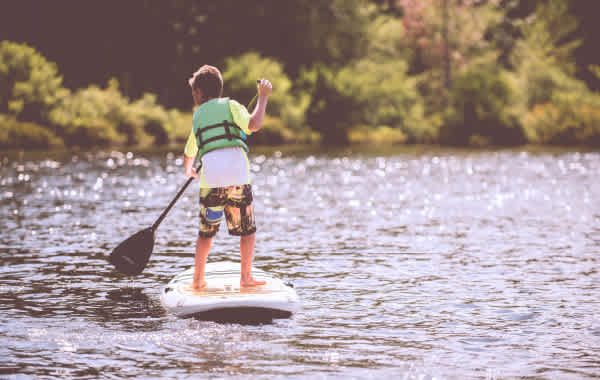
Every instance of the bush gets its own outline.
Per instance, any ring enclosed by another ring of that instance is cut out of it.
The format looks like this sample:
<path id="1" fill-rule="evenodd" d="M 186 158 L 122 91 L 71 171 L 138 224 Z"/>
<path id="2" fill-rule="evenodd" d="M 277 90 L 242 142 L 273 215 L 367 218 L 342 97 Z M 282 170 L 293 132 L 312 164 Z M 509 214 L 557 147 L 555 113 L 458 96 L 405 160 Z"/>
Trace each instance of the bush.
<path id="1" fill-rule="evenodd" d="M 156 96 L 152 94 L 145 94 L 139 99 L 132 102 L 120 93 L 118 80 L 111 79 L 105 89 L 92 85 L 72 93 L 62 87 L 62 80 L 54 63 L 49 62 L 32 48 L 25 45 L 4 41 L 0 45 L 0 112 L 9 116 L 2 116 L 0 143 L 8 147 L 36 147 L 43 148 L 59 146 L 64 142 L 69 146 L 92 147 L 90 146 L 167 144 L 171 140 L 185 140 L 191 126 L 191 113 L 183 114 L 175 110 L 168 111 L 156 103 Z M 38 124 L 49 125 L 50 129 L 42 127 Z M 185 128 L 185 137 L 180 135 Z"/>
<path id="2" fill-rule="evenodd" d="M 584 83 L 556 67 L 547 65 L 539 65 L 534 68 L 532 67 L 529 72 L 521 73 L 524 82 L 521 86 L 523 93 L 526 97 L 526 108 L 530 109 L 539 104 L 545 104 L 551 102 L 555 94 L 560 93 L 566 93 L 587 92 L 587 88 Z"/>
<path id="3" fill-rule="evenodd" d="M 321 135 L 323 143 L 333 145 L 343 145 L 348 143 L 347 131 L 352 125 L 352 117 L 348 116 L 346 112 L 353 109 L 355 103 L 353 99 L 340 91 L 336 85 L 336 73 L 326 67 L 318 66 L 311 71 L 307 71 L 303 73 L 305 82 L 310 83 L 311 102 L 306 115 L 307 124 L 315 131 Z"/>
<path id="4" fill-rule="evenodd" d="M 252 145 L 275 145 L 293 142 L 296 138 L 296 134 L 284 125 L 281 119 L 266 115 L 262 126 L 259 132 L 248 135 L 248 142 Z"/>
<path id="5" fill-rule="evenodd" d="M 34 49 L 24 44 L 19 44 L 3 40 L 0 44 L 0 113 L 11 115 L 21 121 L 29 121 L 42 124 L 47 123 L 49 112 L 61 99 L 68 95 L 68 91 L 62 87 L 62 77 L 58 75 L 57 66 L 53 63 L 48 61 Z"/>
<path id="6" fill-rule="evenodd" d="M 553 60 L 546 57 L 539 58 L 534 56 L 518 67 L 517 71 L 510 76 L 512 86 L 516 89 L 517 108 L 526 138 L 532 143 L 541 144 L 566 145 L 599 145 L 600 127 L 600 96 L 589 91 L 585 83 L 577 79 Z"/>
<path id="7" fill-rule="evenodd" d="M 374 128 L 363 126 L 351 128 L 348 134 L 349 141 L 352 143 L 373 143 L 378 145 L 385 144 L 401 144 L 407 142 L 407 137 L 405 133 L 396 128 L 391 128 L 385 126 Z"/>
<path id="8" fill-rule="evenodd" d="M 156 103 L 156 96 L 148 93 L 141 98 L 130 105 L 127 109 L 127 119 L 133 124 L 141 125 L 144 134 L 153 137 L 153 144 L 163 145 L 169 143 L 169 124 L 170 116 L 168 111 Z M 138 136 L 137 138 L 145 139 L 145 136 Z"/>
<path id="9" fill-rule="evenodd" d="M 40 149 L 57 148 L 63 146 L 62 140 L 53 133 L 47 129 L 31 122 L 22 122 L 18 121 L 12 116 L 4 115 L 0 115 L 0 148 L 5 149 L 25 148 L 28 149 Z"/>
<path id="10" fill-rule="evenodd" d="M 369 58 L 379 62 L 381 61 L 401 59 L 412 63 L 415 59 L 415 50 L 409 47 L 408 38 L 405 31 L 403 19 L 393 15 L 380 14 L 371 21 L 368 26 L 366 35 L 368 40 L 367 51 Z"/>
<path id="11" fill-rule="evenodd" d="M 457 76 L 454 81 L 451 96 L 451 104 L 447 111 L 444 124 L 440 131 L 440 141 L 445 144 L 467 146 L 472 141 L 477 141 L 479 145 L 483 142 L 499 145 L 514 145 L 524 143 L 524 135 L 514 116 L 510 113 L 511 88 L 496 69 L 471 69 Z"/>
<path id="12" fill-rule="evenodd" d="M 112 78 L 104 90 L 94 85 L 77 91 L 66 98 L 51 112 L 51 120 L 53 124 L 59 127 L 59 131 L 64 137 L 68 145 L 85 146 L 99 145 L 103 146 L 119 144 L 136 145 L 165 144 L 169 142 L 170 136 L 169 128 L 173 126 L 173 121 L 178 115 L 168 111 L 156 103 L 156 97 L 151 94 L 146 94 L 138 100 L 132 103 L 120 93 L 118 82 Z"/>
<path id="13" fill-rule="evenodd" d="M 551 103 L 538 104 L 524 116 L 524 126 L 527 137 L 531 142 L 541 144 L 566 145 L 581 145 L 600 146 L 600 96 L 587 92 L 583 93 L 559 94 L 554 96 Z"/>
<path id="14" fill-rule="evenodd" d="M 116 81 L 111 81 L 105 90 L 94 85 L 79 90 L 64 99 L 59 106 L 52 111 L 50 116 L 52 123 L 58 127 L 58 133 L 63 136 L 68 146 L 83 146 L 87 147 L 95 145 L 104 146 L 108 145 L 121 144 L 132 141 L 134 137 L 134 130 L 139 129 L 136 125 L 130 126 L 125 122 L 127 102 L 120 93 Z"/>
<path id="15" fill-rule="evenodd" d="M 192 126 L 193 112 L 181 112 L 177 110 L 169 110 L 167 115 L 168 115 L 166 126 L 169 136 L 169 141 L 177 143 L 185 143 L 190 133 Z"/>

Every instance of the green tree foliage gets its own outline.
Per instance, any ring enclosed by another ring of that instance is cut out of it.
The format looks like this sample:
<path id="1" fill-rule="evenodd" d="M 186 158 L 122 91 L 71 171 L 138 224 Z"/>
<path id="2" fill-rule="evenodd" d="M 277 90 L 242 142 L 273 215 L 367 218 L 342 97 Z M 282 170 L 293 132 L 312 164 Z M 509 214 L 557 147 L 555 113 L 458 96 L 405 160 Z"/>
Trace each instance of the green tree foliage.
<path id="1" fill-rule="evenodd" d="M 569 13 L 568 2 L 561 0 L 548 0 L 538 5 L 535 12 L 530 20 L 522 25 L 523 38 L 520 42 L 526 45 L 530 49 L 517 49 L 517 58 L 531 60 L 535 63 L 541 60 L 545 63 L 556 67 L 570 75 L 575 74 L 575 64 L 573 57 L 574 50 L 581 44 L 581 40 L 575 39 L 571 37 L 578 27 L 577 19 Z M 526 56 L 528 51 L 532 56 Z"/>
<path id="2" fill-rule="evenodd" d="M 44 123 L 48 121 L 48 112 L 69 92 L 62 87 L 62 78 L 59 74 L 55 64 L 47 60 L 33 48 L 23 44 L 19 44 L 3 40 L 0 44 L 0 113 L 12 115 L 18 120 L 39 123 Z"/>
<path id="3" fill-rule="evenodd" d="M 413 141 L 419 140 L 423 126 L 423 110 L 422 101 L 416 89 L 416 79 L 406 76 L 407 66 L 406 62 L 399 60 L 389 60 L 378 62 L 366 58 L 340 70 L 336 78 L 338 89 L 347 97 L 353 99 L 353 108 L 344 111 L 353 123 L 374 126 L 387 126 L 400 129 Z"/>
<path id="4" fill-rule="evenodd" d="M 451 71 L 458 71 L 474 64 L 488 64 L 495 61 L 498 53 L 495 46 L 486 37 L 486 33 L 502 20 L 503 12 L 496 1 L 450 0 L 398 0 L 404 12 L 402 20 L 405 32 L 405 44 L 414 51 L 410 69 L 410 73 L 422 73 L 431 70 L 444 70 L 446 58 L 450 60 Z"/>
<path id="5" fill-rule="evenodd" d="M 65 140 L 67 145 L 90 146 L 97 145 L 122 144 L 127 141 L 126 131 L 133 130 L 136 126 L 127 126 L 121 123 L 124 118 L 124 110 L 127 102 L 118 90 L 118 83 L 113 79 L 105 90 L 93 85 L 87 88 L 78 90 L 63 100 L 62 104 L 54 109 L 51 114 L 52 123 L 59 127 L 58 132 Z"/>
<path id="6" fill-rule="evenodd" d="M 343 144 L 348 142 L 348 130 L 355 125 L 366 125 L 372 127 L 386 126 L 400 130 L 412 141 L 419 141 L 423 139 L 427 129 L 423 124 L 423 111 L 422 102 L 416 88 L 416 80 L 406 75 L 407 64 L 403 61 L 392 60 L 377 62 L 371 59 L 361 59 L 335 72 L 323 67 L 316 67 L 314 73 L 304 74 L 313 76 L 312 101 L 307 114 L 308 123 L 323 136 L 324 142 L 331 144 Z"/>
<path id="7" fill-rule="evenodd" d="M 179 116 L 171 114 L 158 104 L 154 95 L 147 94 L 138 100 L 132 103 L 119 92 L 119 86 L 116 79 L 112 79 L 104 89 L 93 85 L 75 92 L 64 100 L 61 104 L 52 111 L 51 118 L 53 124 L 59 127 L 58 132 L 63 137 L 68 145 L 86 146 L 119 144 L 138 145 L 148 145 L 152 143 L 163 144 L 168 142 L 170 129 L 174 128 L 171 122 Z"/>
<path id="8" fill-rule="evenodd" d="M 512 60 L 515 70 L 510 76 L 517 95 L 514 100 L 517 113 L 522 116 L 520 121 L 529 140 L 536 143 L 569 144 L 577 143 L 582 144 L 596 141 L 599 127 L 597 115 L 600 111 L 597 95 L 590 92 L 585 83 L 575 78 L 575 68 L 572 56 L 580 41 L 571 37 L 578 26 L 576 19 L 569 14 L 568 4 L 559 0 L 549 0 L 539 3 L 529 20 L 522 25 L 522 37 L 517 43 L 513 52 Z"/>
<path id="9" fill-rule="evenodd" d="M 468 145 L 472 143 L 482 143 L 500 145 L 509 145 L 520 144 L 524 142 L 524 136 L 516 118 L 510 112 L 510 102 L 512 97 L 511 88 L 498 69 L 484 69 L 469 70 L 462 73 L 455 79 L 452 90 L 451 103 L 445 123 L 440 132 L 440 142 L 455 145 Z"/>
<path id="10" fill-rule="evenodd" d="M 409 74 L 417 77 L 418 82 L 417 86 L 424 102 L 424 111 L 428 125 L 436 132 L 427 135 L 437 135 L 437 129 L 446 122 L 453 124 L 441 132 L 444 136 L 444 141 L 448 141 L 448 132 L 453 131 L 458 127 L 456 123 L 464 117 L 459 114 L 463 111 L 452 109 L 452 98 L 456 99 L 457 94 L 451 93 L 454 79 L 461 76 L 463 72 L 487 67 L 495 63 L 500 53 L 493 41 L 486 37 L 502 20 L 503 12 L 497 1 L 426 0 L 422 1 L 412 0 L 400 0 L 399 3 L 404 12 L 402 19 L 404 30 L 404 45 L 412 51 L 409 61 Z M 465 134 L 476 125 L 461 128 Z M 469 141 L 458 137 L 452 143 Z"/>
<path id="11" fill-rule="evenodd" d="M 128 119 L 132 125 L 136 124 L 141 125 L 144 133 L 153 138 L 153 144 L 157 144 L 161 145 L 169 142 L 169 137 L 172 132 L 173 127 L 171 123 L 173 117 L 178 117 L 171 114 L 156 102 L 156 95 L 152 94 L 146 93 L 141 98 L 130 104 L 127 108 L 127 115 L 126 120 Z M 141 134 L 137 128 L 132 128 L 136 135 Z M 140 138 L 138 136 L 136 140 Z"/>
<path id="12" fill-rule="evenodd" d="M 586 86 L 573 76 L 574 69 L 572 57 L 573 50 L 579 45 L 580 41 L 568 39 L 577 26 L 576 20 L 568 13 L 567 4 L 559 0 L 549 0 L 539 4 L 534 13 L 521 27 L 523 37 L 517 42 L 511 58 L 514 69 L 513 81 L 518 90 L 525 98 L 520 99 L 523 106 L 529 109 L 537 104 L 549 102 L 555 92 L 584 91 Z"/>
<path id="13" fill-rule="evenodd" d="M 464 145 L 475 141 L 499 144 L 519 143 L 522 129 L 529 141 L 544 143 L 591 143 L 597 134 L 597 96 L 575 75 L 600 82 L 594 75 L 598 64 L 593 30 L 597 30 L 592 2 L 551 0 L 278 0 L 199 2 L 190 0 L 75 2 L 38 2 L 26 1 L 0 3 L 0 22 L 3 38 L 28 43 L 36 48 L 5 41 L 0 46 L 0 115 L 4 113 L 1 138 L 25 141 L 15 133 L 28 120 L 27 129 L 43 135 L 34 125 L 47 125 L 48 139 L 32 144 L 51 145 L 54 137 L 65 139 L 67 145 L 159 144 L 186 139 L 192 114 L 165 109 L 163 105 L 189 110 L 192 104 L 186 79 L 199 66 L 206 63 L 220 67 L 225 75 L 225 95 L 245 103 L 255 95 L 255 79 L 266 76 L 275 84 L 262 134 L 251 137 L 260 143 L 289 141 L 293 135 L 313 136 L 306 132 L 307 124 L 322 135 L 325 143 L 347 143 L 349 132 L 361 131 L 358 135 L 412 142 L 441 142 Z M 96 84 L 107 83 L 112 76 L 119 82 L 102 89 Z M 65 76 L 64 86 L 55 64 L 44 58 L 57 62 Z"/>
<path id="14" fill-rule="evenodd" d="M 65 76 L 67 88 L 75 89 L 105 83 L 112 77 L 119 80 L 123 94 L 131 98 L 139 98 L 146 92 L 156 93 L 158 102 L 168 107 L 187 109 L 192 104 L 185 84 L 188 74 L 202 64 L 222 65 L 226 58 L 240 55 L 248 51 L 259 51 L 263 56 L 272 57 L 283 63 L 288 74 L 295 77 L 301 68 L 318 62 L 339 67 L 350 59 L 360 56 L 365 43 L 363 32 L 370 19 L 365 11 L 369 4 L 363 0 L 296 0 L 292 1 L 270 0 L 249 1 L 229 0 L 214 1 L 172 0 L 151 1 L 141 0 L 106 0 L 101 2 L 20 0 L 0 3 L 0 25 L 3 31 L 2 38 L 17 41 L 26 41 L 40 50 L 58 64 Z"/>
<path id="15" fill-rule="evenodd" d="M 537 105 L 524 115 L 525 131 L 530 142 L 540 144 L 567 145 L 586 145 L 600 147 L 600 95 L 581 92 L 557 93 L 551 102 Z"/>
<path id="16" fill-rule="evenodd" d="M 303 72 L 303 82 L 306 82 L 305 86 L 311 86 L 311 102 L 307 110 L 306 119 L 309 126 L 322 135 L 323 143 L 335 145 L 342 145 L 348 143 L 348 131 L 355 121 L 348 113 L 354 109 L 355 101 L 347 94 L 340 90 L 337 81 L 337 73 L 325 66 L 317 65 L 313 70 Z"/>
<path id="17" fill-rule="evenodd" d="M 302 72 L 299 88 L 311 94 L 311 102 L 307 112 L 307 123 L 322 135 L 324 142 L 328 144 L 344 144 L 348 142 L 350 129 L 359 126 L 380 130 L 379 135 L 396 135 L 395 140 L 424 141 L 432 130 L 424 123 L 423 104 L 416 87 L 417 79 L 407 75 L 408 61 L 411 57 L 411 52 L 404 43 L 404 29 L 402 21 L 392 15 L 374 13 L 372 8 L 363 12 L 370 12 L 372 20 L 365 32 L 365 37 L 368 42 L 365 48 L 365 54 L 362 58 L 350 61 L 337 69 L 330 66 L 315 65 L 310 69 Z"/>
<path id="18" fill-rule="evenodd" d="M 598 54 L 598 47 L 597 39 L 600 34 L 600 24 L 598 20 L 597 8 L 598 4 L 594 1 L 585 1 L 569 0 L 569 5 L 570 13 L 577 18 L 579 26 L 572 37 L 583 40 L 581 44 L 574 52 L 574 56 L 577 67 L 577 77 L 586 82 L 589 88 L 595 91 L 600 91 L 600 76 L 595 75 L 591 68 L 600 63 L 600 58 Z"/>
<path id="19" fill-rule="evenodd" d="M 390 60 L 402 60 L 410 63 L 414 61 L 414 50 L 410 48 L 406 41 L 406 34 L 402 19 L 397 17 L 384 14 L 374 16 L 373 20 L 369 25 L 366 31 L 366 37 L 369 42 L 366 48 L 366 57 L 378 62 Z"/>

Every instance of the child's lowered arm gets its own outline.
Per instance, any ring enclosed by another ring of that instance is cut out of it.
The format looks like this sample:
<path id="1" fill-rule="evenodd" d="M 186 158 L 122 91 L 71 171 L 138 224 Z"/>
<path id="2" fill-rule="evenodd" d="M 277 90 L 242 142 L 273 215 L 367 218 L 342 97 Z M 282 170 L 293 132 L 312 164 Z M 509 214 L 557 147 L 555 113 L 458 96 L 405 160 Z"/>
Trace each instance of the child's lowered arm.
<path id="1" fill-rule="evenodd" d="M 192 177 L 196 179 L 198 178 L 198 175 L 196 171 L 193 167 L 194 162 L 196 157 L 192 157 L 185 155 L 184 156 L 184 164 L 185 174 L 188 178 Z"/>

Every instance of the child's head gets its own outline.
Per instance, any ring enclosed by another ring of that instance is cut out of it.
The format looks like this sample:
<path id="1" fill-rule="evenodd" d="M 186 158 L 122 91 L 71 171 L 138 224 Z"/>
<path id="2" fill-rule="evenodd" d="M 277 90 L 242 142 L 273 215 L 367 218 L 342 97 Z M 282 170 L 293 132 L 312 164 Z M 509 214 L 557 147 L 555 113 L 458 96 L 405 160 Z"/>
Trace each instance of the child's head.
<path id="1" fill-rule="evenodd" d="M 202 65 L 193 75 L 188 82 L 192 90 L 196 103 L 202 102 L 212 98 L 221 97 L 222 93 L 223 83 L 222 77 L 220 72 L 216 67 L 208 65 Z M 202 99 L 197 99 L 198 96 Z M 198 90 L 202 93 L 200 95 Z"/>

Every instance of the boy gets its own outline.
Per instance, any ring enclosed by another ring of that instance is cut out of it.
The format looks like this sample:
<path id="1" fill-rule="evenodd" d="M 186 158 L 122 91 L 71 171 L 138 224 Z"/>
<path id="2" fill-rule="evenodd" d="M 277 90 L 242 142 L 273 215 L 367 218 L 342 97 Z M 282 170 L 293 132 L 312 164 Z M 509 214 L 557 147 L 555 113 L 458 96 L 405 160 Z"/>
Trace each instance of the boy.
<path id="1" fill-rule="evenodd" d="M 193 117 L 193 127 L 185 147 L 184 158 L 185 175 L 189 177 L 200 178 L 200 227 L 196 245 L 195 266 L 192 289 L 199 290 L 205 287 L 204 271 L 213 238 L 217 232 L 224 214 L 230 234 L 240 236 L 241 271 L 240 286 L 245 287 L 265 284 L 265 282 L 255 280 L 251 274 L 256 229 L 253 212 L 249 165 L 247 154 L 246 135 L 259 130 L 263 123 L 267 102 L 272 90 L 271 82 L 263 79 L 257 84 L 258 100 L 252 114 L 236 101 L 221 97 L 223 84 L 222 75 L 216 67 L 204 65 L 188 80 L 196 107 Z M 197 154 L 201 157 L 202 167 L 199 174 L 194 170 L 193 165 Z"/>

